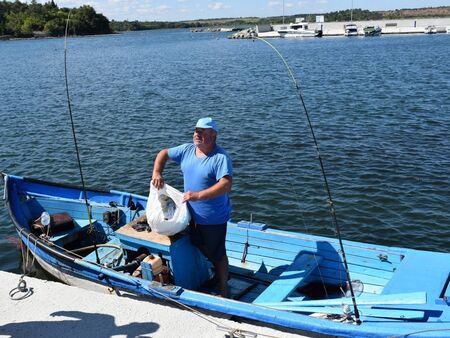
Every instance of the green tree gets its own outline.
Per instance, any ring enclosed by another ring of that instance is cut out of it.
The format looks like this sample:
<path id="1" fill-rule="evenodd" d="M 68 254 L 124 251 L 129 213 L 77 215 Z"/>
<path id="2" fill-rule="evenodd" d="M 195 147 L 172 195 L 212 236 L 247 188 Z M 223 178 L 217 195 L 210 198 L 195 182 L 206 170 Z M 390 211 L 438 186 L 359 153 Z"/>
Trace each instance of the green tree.
<path id="1" fill-rule="evenodd" d="M 32 36 L 34 31 L 42 31 L 44 27 L 44 20 L 37 16 L 26 16 L 23 22 L 21 29 L 21 33 L 24 35 L 28 36 Z"/>
<path id="2" fill-rule="evenodd" d="M 26 18 L 26 16 L 24 12 L 11 12 L 5 15 L 6 22 L 5 25 L 7 35 L 8 34 L 11 34 L 17 37 L 23 36 L 22 31 L 23 24 Z"/>
<path id="3" fill-rule="evenodd" d="M 54 19 L 47 21 L 44 26 L 44 32 L 51 36 L 63 36 L 65 33 L 65 25 L 66 23 L 64 19 L 58 18 L 54 18 Z"/>

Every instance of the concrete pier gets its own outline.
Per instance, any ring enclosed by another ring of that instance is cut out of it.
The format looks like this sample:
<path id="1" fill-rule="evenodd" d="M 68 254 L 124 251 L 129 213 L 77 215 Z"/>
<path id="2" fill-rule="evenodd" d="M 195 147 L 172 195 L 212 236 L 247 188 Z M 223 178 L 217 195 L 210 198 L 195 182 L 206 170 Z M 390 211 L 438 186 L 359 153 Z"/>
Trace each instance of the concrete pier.
<path id="1" fill-rule="evenodd" d="M 450 17 L 448 18 L 434 18 L 412 19 L 386 20 L 356 21 L 351 22 L 357 26 L 358 31 L 358 35 L 364 35 L 364 28 L 370 26 L 379 26 L 382 30 L 382 34 L 425 34 L 425 28 L 429 26 L 434 26 L 437 33 L 447 33 L 447 27 L 450 27 Z M 260 25 L 253 28 L 246 29 L 234 34 L 229 38 L 253 38 L 254 35 L 265 38 L 274 38 L 281 37 L 277 30 L 285 30 L 289 27 L 289 23 L 284 24 L 266 25 Z M 318 30 L 322 31 L 323 36 L 343 36 L 345 32 L 345 25 L 351 23 L 349 21 L 345 22 L 308 22 L 309 29 Z"/>
<path id="2" fill-rule="evenodd" d="M 65 338 L 143 337 L 168 338 L 176 337 L 185 338 L 193 337 L 198 338 L 224 337 L 226 333 L 217 329 L 216 322 L 225 327 L 256 333 L 260 337 L 268 336 L 273 337 L 287 338 L 302 337 L 293 333 L 278 330 L 265 326 L 240 323 L 209 313 L 205 314 L 208 321 L 187 310 L 183 310 L 165 302 L 138 299 L 130 295 L 123 294 L 119 297 L 115 294 L 99 293 L 65 285 L 60 283 L 25 277 L 27 287 L 33 288 L 33 294 L 26 299 L 18 300 L 11 300 L 9 296 L 10 290 L 16 287 L 20 276 L 16 274 L 0 271 L 0 337 Z"/>
<path id="3" fill-rule="evenodd" d="M 427 26 L 435 26 L 438 33 L 446 33 L 446 26 L 450 26 L 450 18 L 425 18 L 423 19 L 410 19 L 388 20 L 355 21 L 351 22 L 357 25 L 359 34 L 364 35 L 363 31 L 364 27 L 371 26 L 379 26 L 382 30 L 382 34 L 424 34 L 424 31 Z M 346 22 L 334 22 L 314 23 L 310 23 L 310 28 L 315 29 L 322 29 L 324 36 L 343 35 L 345 31 L 344 26 L 350 23 L 350 21 Z"/>

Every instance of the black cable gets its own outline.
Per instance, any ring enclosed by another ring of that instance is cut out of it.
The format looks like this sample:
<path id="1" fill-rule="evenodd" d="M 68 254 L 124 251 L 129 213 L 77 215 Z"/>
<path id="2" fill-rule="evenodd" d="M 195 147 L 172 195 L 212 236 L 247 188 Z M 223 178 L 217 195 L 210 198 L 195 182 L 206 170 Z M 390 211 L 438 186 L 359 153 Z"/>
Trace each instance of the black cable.
<path id="1" fill-rule="evenodd" d="M 97 245 L 97 236 L 92 223 L 91 211 L 87 197 L 87 193 L 83 174 L 78 145 L 74 123 L 69 92 L 68 80 L 67 71 L 67 41 L 68 29 L 71 11 L 69 11 L 66 23 L 65 31 L 64 50 L 64 67 L 65 83 L 67 99 L 69 113 L 70 117 L 72 133 L 76 152 L 79 171 L 81 180 L 85 203 L 88 215 L 89 224 L 90 224 L 91 233 L 94 233 L 93 240 L 94 248 L 96 255 L 97 264 L 100 264 L 100 259 L 98 254 Z"/>
<path id="2" fill-rule="evenodd" d="M 296 94 L 300 101 L 304 110 L 310 130 L 314 145 L 320 165 L 325 187 L 327 192 L 329 208 L 332 221 L 332 223 L 335 227 L 342 255 L 344 265 L 353 304 L 356 323 L 360 324 L 361 322 L 352 284 L 345 253 L 340 231 L 340 227 L 337 220 L 336 213 L 324 166 L 320 153 L 317 141 L 307 108 L 306 107 L 300 88 L 297 83 L 296 79 L 290 67 L 282 55 L 277 49 L 277 48 L 264 39 L 257 37 L 254 38 L 264 42 L 270 46 L 277 54 L 281 59 L 286 68 L 287 69 L 295 88 Z"/>

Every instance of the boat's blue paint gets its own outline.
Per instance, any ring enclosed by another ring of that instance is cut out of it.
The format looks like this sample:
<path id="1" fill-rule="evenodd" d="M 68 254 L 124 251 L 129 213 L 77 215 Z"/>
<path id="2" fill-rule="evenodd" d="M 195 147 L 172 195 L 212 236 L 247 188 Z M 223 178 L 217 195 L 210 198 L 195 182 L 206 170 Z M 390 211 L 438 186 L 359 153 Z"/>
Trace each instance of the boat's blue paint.
<path id="1" fill-rule="evenodd" d="M 449 276 L 447 280 L 447 286 L 443 294 L 443 301 L 450 305 L 450 273 Z"/>
<path id="2" fill-rule="evenodd" d="M 237 226 L 241 228 L 259 230 L 263 230 L 267 229 L 267 224 L 263 223 L 259 223 L 244 221 L 239 221 L 237 224 Z"/>
<path id="3" fill-rule="evenodd" d="M 447 302 L 449 290 L 450 254 L 429 252 L 344 241 L 351 275 L 354 280 L 356 275 L 364 284 L 363 300 L 366 293 L 375 292 L 384 297 L 407 293 L 427 293 L 426 304 L 420 305 L 408 304 L 408 298 L 401 304 L 377 306 L 361 305 L 362 325 L 357 325 L 316 318 L 292 311 L 277 310 L 255 304 L 216 297 L 212 295 L 177 287 L 164 288 L 157 283 L 137 278 L 96 264 L 89 259 L 81 259 L 30 233 L 29 224 L 39 213 L 45 204 L 54 211 L 60 211 L 66 208 L 78 219 L 86 219 L 82 201 L 83 194 L 79 188 L 46 183 L 11 175 L 6 177 L 5 192 L 7 208 L 19 235 L 27 249 L 47 265 L 67 276 L 84 280 L 102 286 L 126 290 L 142 297 L 146 296 L 175 298 L 184 304 L 301 330 L 336 336 L 373 337 L 399 336 L 421 331 L 413 336 L 450 336 L 450 307 Z M 271 229 L 259 230 L 241 228 L 230 222 L 227 236 L 230 259 L 230 271 L 239 271 L 244 274 L 265 277 L 267 281 L 277 281 L 299 252 L 307 251 L 324 258 L 307 279 L 325 280 L 337 286 L 345 286 L 345 278 L 338 244 L 336 240 L 323 237 Z M 124 213 L 128 223 L 133 215 L 127 208 L 130 197 L 134 203 L 142 207 L 146 205 L 146 197 L 116 191 L 108 192 L 94 190 L 88 192 L 89 201 L 93 208 L 95 219 L 111 241 L 115 231 L 102 222 L 101 214 L 109 208 L 109 202 L 116 202 Z M 248 240 L 250 247 L 246 262 L 241 262 L 244 244 Z M 253 298 L 265 289 L 259 285 L 253 292 Z M 264 271 L 265 261 L 272 263 L 271 271 Z M 302 297 L 297 308 L 303 307 L 308 300 Z M 336 311 L 334 307 L 322 304 L 321 308 Z M 32 203 L 23 199 L 27 196 L 34 196 Z M 170 250 L 166 250 L 168 259 L 171 254 Z M 413 320 L 405 320 L 400 318 L 416 318 Z M 373 312 L 372 317 L 366 308 Z M 128 242 L 130 249 L 135 248 Z"/>
<path id="4" fill-rule="evenodd" d="M 426 312 L 419 310 L 407 310 L 403 309 L 399 310 L 393 309 L 380 309 L 363 306 L 359 306 L 360 315 L 368 317 L 385 318 L 397 319 L 406 320 L 420 320 L 424 318 Z M 343 307 L 333 307 L 329 306 L 317 307 L 300 306 L 278 305 L 272 305 L 268 307 L 280 310 L 297 312 L 308 313 L 321 313 L 326 314 L 341 315 L 343 311 Z M 348 308 L 353 309 L 353 305 Z"/>
<path id="5" fill-rule="evenodd" d="M 258 304 L 266 302 L 280 302 L 284 300 L 302 284 L 313 270 L 318 268 L 318 266 L 322 259 L 322 257 L 314 254 L 301 252 L 286 270 L 281 273 L 279 277 L 274 282 L 270 284 L 268 288 L 255 299 L 253 303 Z"/>
<path id="6" fill-rule="evenodd" d="M 262 244 L 262 241 L 253 241 L 247 248 L 248 255 L 254 255 L 258 257 L 265 257 L 274 259 L 275 258 L 282 261 L 275 261 L 273 265 L 276 266 L 280 264 L 284 261 L 291 262 L 297 255 L 300 250 L 296 247 L 295 251 L 286 251 L 285 247 L 275 250 L 277 249 L 266 247 L 270 244 L 269 240 Z M 366 274 L 373 273 L 374 276 L 387 278 L 388 279 L 392 277 L 392 274 L 398 264 L 391 264 L 383 262 L 378 259 L 373 259 L 357 256 L 353 256 L 352 265 L 354 265 L 354 269 L 363 269 Z M 241 242 L 237 241 L 236 236 L 231 235 L 227 235 L 227 250 L 236 252 L 239 256 L 243 252 L 245 244 L 245 240 Z M 336 268 L 342 262 L 334 260 L 330 258 L 324 260 L 321 265 L 324 267 Z"/>
<path id="7" fill-rule="evenodd" d="M 120 264 L 122 261 L 123 256 L 121 250 L 115 247 L 109 246 L 101 246 L 97 248 L 97 254 L 94 250 L 89 254 L 82 259 L 84 260 L 96 263 L 98 254 L 99 259 L 101 265 L 107 265 L 111 264 L 116 261 Z M 108 245 L 120 246 L 120 240 L 114 236 L 110 241 L 107 242 Z"/>
<path id="8" fill-rule="evenodd" d="M 363 305 L 394 305 L 401 304 L 405 305 L 410 304 L 426 304 L 427 301 L 426 292 L 413 292 L 411 293 L 407 293 L 391 295 L 366 295 L 358 297 L 357 300 L 358 306 Z M 262 305 L 270 307 L 275 306 L 283 307 L 284 306 L 304 306 L 302 307 L 310 306 L 314 307 L 319 306 L 331 306 L 348 304 L 346 305 L 352 305 L 352 300 L 350 297 L 330 299 L 312 300 L 304 300 L 301 296 L 299 300 L 290 297 L 289 301 L 283 302 L 281 301 L 277 302 L 271 301 L 263 303 L 259 302 Z"/>
<path id="9" fill-rule="evenodd" d="M 57 235 L 53 235 L 50 240 L 55 243 L 59 245 L 64 245 L 66 242 L 71 240 L 73 236 L 77 236 L 78 233 L 86 229 L 90 226 L 91 222 L 94 224 L 96 223 L 96 219 L 92 219 L 90 223 L 89 219 L 74 219 L 74 228 L 60 232 L 59 231 Z"/>
<path id="10" fill-rule="evenodd" d="M 241 229 L 231 223 L 227 235 L 238 235 L 243 237 L 245 242 L 247 236 L 249 240 L 249 244 L 267 246 L 267 242 L 279 242 L 278 248 L 283 251 L 296 251 L 297 253 L 302 250 L 312 250 L 319 247 L 322 250 L 331 253 L 336 253 L 340 250 L 338 240 L 319 236 L 307 235 L 300 233 L 296 233 L 280 230 L 270 228 L 264 231 L 260 231 L 248 230 L 248 235 L 246 229 Z M 372 259 L 376 261 L 380 261 L 379 254 L 384 254 L 389 258 L 384 262 L 387 266 L 391 264 L 400 263 L 405 252 L 404 249 L 377 245 L 364 244 L 357 242 L 343 240 L 346 250 L 346 256 L 353 255 L 360 257 L 364 257 Z M 336 260 L 340 261 L 339 255 L 336 255 Z M 260 242 L 252 242 L 254 239 L 262 241 Z M 331 256 L 328 254 L 325 256 Z"/>

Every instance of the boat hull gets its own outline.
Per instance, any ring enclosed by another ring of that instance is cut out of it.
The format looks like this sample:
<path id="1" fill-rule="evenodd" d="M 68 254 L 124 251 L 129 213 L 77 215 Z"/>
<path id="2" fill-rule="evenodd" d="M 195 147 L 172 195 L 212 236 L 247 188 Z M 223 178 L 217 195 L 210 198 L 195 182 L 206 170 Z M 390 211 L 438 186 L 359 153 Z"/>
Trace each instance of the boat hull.
<path id="1" fill-rule="evenodd" d="M 302 31 L 298 30 L 294 30 L 290 31 L 279 31 L 280 36 L 283 38 L 298 38 L 315 37 L 319 37 L 320 35 L 320 33 L 316 31 L 312 30 L 306 30 Z"/>
<path id="2" fill-rule="evenodd" d="M 382 33 L 382 29 L 378 27 L 368 27 L 364 28 L 364 35 L 367 37 L 380 36 Z"/>
<path id="3" fill-rule="evenodd" d="M 392 335 L 403 335 L 422 330 L 432 330 L 437 337 L 449 334 L 448 327 L 450 320 L 449 305 L 446 299 L 450 277 L 450 254 L 380 246 L 348 241 L 344 243 L 348 251 L 350 269 L 354 275 L 364 279 L 365 292 L 383 295 L 384 299 L 388 296 L 403 293 L 427 292 L 427 302 L 421 305 L 401 304 L 370 307 L 370 311 L 386 311 L 385 319 L 364 316 L 364 305 L 362 305 L 362 324 L 358 325 L 309 316 L 302 306 L 301 312 L 282 310 L 255 303 L 222 298 L 177 285 L 167 285 L 132 276 L 85 259 L 31 232 L 24 204 L 34 204 L 39 198 L 46 201 L 47 205 L 70 206 L 73 211 L 84 194 L 80 188 L 27 179 L 16 176 L 5 176 L 5 191 L 6 205 L 15 228 L 28 253 L 33 254 L 40 265 L 54 277 L 68 284 L 102 292 L 125 291 L 142 298 L 172 299 L 187 305 L 299 330 L 331 335 L 384 337 Z M 243 224 L 228 223 L 227 250 L 230 260 L 230 271 L 242 270 L 256 264 L 256 253 L 266 243 L 277 243 L 271 251 L 264 249 L 267 253 L 263 262 L 266 269 L 283 255 L 288 256 L 287 248 L 302 245 L 309 245 L 307 252 L 319 255 L 324 259 L 319 261 L 322 278 L 333 280 L 333 264 L 340 260 L 336 248 L 336 240 L 323 237 L 259 227 L 242 229 Z M 88 196 L 93 209 L 106 210 L 111 202 L 128 205 L 131 197 L 136 205 L 145 205 L 146 197 L 121 192 L 90 190 Z M 243 252 L 233 253 L 235 240 L 238 236 L 249 242 L 247 259 L 243 258 Z M 393 318 L 390 313 L 405 311 L 405 315 L 414 312 L 422 314 L 415 319 Z M 275 280 L 267 289 L 271 287 L 291 270 L 285 268 L 285 272 L 275 275 Z M 315 308 L 310 312 L 330 311 L 327 306 Z M 263 273 L 261 266 L 252 278 Z M 94 210 L 93 215 L 102 215 Z M 310 277 L 314 279 L 314 268 Z M 287 302 L 294 306 L 297 302 Z"/>

